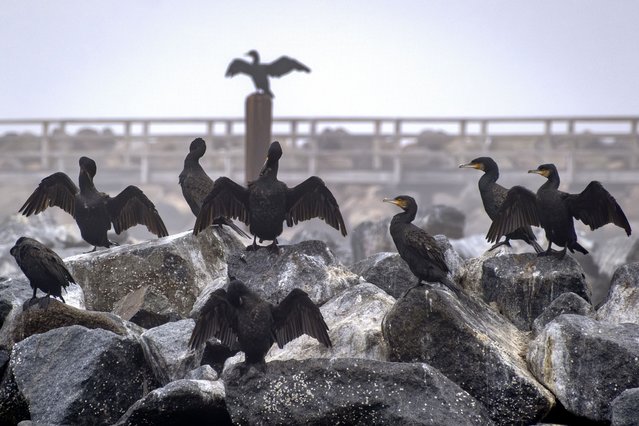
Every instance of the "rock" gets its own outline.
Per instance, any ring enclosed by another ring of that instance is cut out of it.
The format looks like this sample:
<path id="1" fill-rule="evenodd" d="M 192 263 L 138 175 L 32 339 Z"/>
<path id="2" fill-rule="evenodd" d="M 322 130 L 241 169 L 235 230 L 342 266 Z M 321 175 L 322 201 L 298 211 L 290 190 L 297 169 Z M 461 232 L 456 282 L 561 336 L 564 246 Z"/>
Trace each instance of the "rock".
<path id="1" fill-rule="evenodd" d="M 630 263 L 619 268 L 613 276 L 607 298 L 597 311 L 596 319 L 612 323 L 632 323 L 639 324 L 639 297 L 639 263 Z"/>
<path id="2" fill-rule="evenodd" d="M 110 313 L 90 311 L 79 309 L 51 298 L 47 308 L 42 308 L 37 302 L 24 310 L 20 310 L 12 321 L 7 322 L 0 335 L 0 345 L 8 348 L 12 347 L 14 343 L 19 342 L 32 335 L 46 332 L 57 328 L 78 325 L 91 329 L 103 329 L 124 336 L 129 335 L 129 327 L 124 321 L 115 315 Z M 30 302 L 26 301 L 25 306 Z"/>
<path id="3" fill-rule="evenodd" d="M 575 293 L 569 292 L 567 293 L 563 293 L 553 300 L 551 303 L 533 323 L 533 331 L 535 335 L 539 334 L 547 324 L 560 315 L 565 314 L 574 314 L 586 316 L 594 315 L 594 310 L 591 304 Z"/>
<path id="4" fill-rule="evenodd" d="M 127 295 L 114 304 L 113 313 L 144 328 L 149 329 L 159 326 L 168 322 L 175 321 L 181 319 L 180 315 L 175 311 L 170 300 L 162 294 L 152 289 L 149 285 L 145 285 Z"/>
<path id="5" fill-rule="evenodd" d="M 464 213 L 453 207 L 442 205 L 433 205 L 420 210 L 421 219 L 417 221 L 416 225 L 427 231 L 429 234 L 434 235 L 442 234 L 449 238 L 458 239 L 463 237 L 466 218 Z"/>
<path id="6" fill-rule="evenodd" d="M 639 363 L 637 359 L 639 352 L 639 325 L 633 324 L 616 325 L 597 321 L 584 316 L 568 314 L 561 315 L 547 325 L 530 345 L 527 359 L 532 372 L 558 399 L 570 413 L 599 422 L 610 421 L 611 417 L 610 403 L 626 389 L 639 387 Z"/>
<path id="7" fill-rule="evenodd" d="M 394 252 L 396 249 L 389 232 L 390 218 L 380 221 L 366 221 L 362 222 L 353 229 L 351 233 L 351 245 L 353 262 L 358 262 L 375 254 L 381 252 Z"/>
<path id="8" fill-rule="evenodd" d="M 464 296 L 462 301 L 446 290 L 427 285 L 412 290 L 404 297 L 398 300 L 385 317 L 382 327 L 383 335 L 389 347 L 389 361 L 412 362 L 425 362 L 436 368 L 483 404 L 494 421 L 499 424 L 528 424 L 543 417 L 553 405 L 554 398 L 529 372 L 521 354 L 525 353 L 527 339 L 523 333 L 479 300 Z"/>
<path id="9" fill-rule="evenodd" d="M 195 324 L 192 318 L 175 322 L 167 323 L 144 332 L 141 337 L 141 342 L 149 364 L 159 382 L 164 385 L 172 381 L 184 378 L 187 372 L 197 367 L 203 351 L 194 351 L 189 349 L 188 343 Z"/>
<path id="10" fill-rule="evenodd" d="M 270 250 L 265 248 L 255 251 L 231 253 L 228 260 L 228 274 L 242 281 L 252 290 L 256 292 L 264 299 L 272 303 L 279 303 L 292 290 L 297 287 L 305 291 L 316 304 L 321 305 L 334 296 L 359 282 L 359 278 L 344 267 L 335 257 L 324 243 L 320 241 L 306 241 L 298 244 L 287 246 L 280 246 L 280 253 L 274 253 Z"/>
<path id="11" fill-rule="evenodd" d="M 293 235 L 290 240 L 290 244 L 297 244 L 305 241 L 316 240 L 325 242 L 330 250 L 340 262 L 346 265 L 352 263 L 352 253 L 348 239 L 341 236 L 341 234 L 332 228 L 328 227 L 323 223 L 318 224 L 310 223 L 309 224 L 299 228 Z"/>
<path id="12" fill-rule="evenodd" d="M 487 251 L 492 246 L 487 241 L 484 234 L 476 234 L 457 239 L 451 238 L 450 242 L 456 252 L 464 259 L 470 259 L 479 257 Z"/>
<path id="13" fill-rule="evenodd" d="M 322 345 L 315 339 L 304 335 L 287 344 L 281 350 L 275 344 L 267 354 L 266 361 L 278 360 L 316 358 L 362 358 L 380 360 L 387 359 L 387 349 L 381 333 L 381 324 L 384 317 L 394 304 L 395 300 L 377 287 L 369 283 L 362 283 L 346 290 L 323 305 L 320 310 L 329 328 L 329 334 L 333 347 L 328 349 Z"/>
<path id="14" fill-rule="evenodd" d="M 225 378 L 227 398 L 227 407 L 234 424 L 275 424 L 298 425 L 357 424 L 436 425 L 448 424 L 463 425 L 484 425 L 492 424 L 484 408 L 473 398 L 433 368 L 425 364 L 407 364 L 355 359 L 311 359 L 302 361 L 270 362 L 265 373 L 260 373 L 252 369 L 238 378 L 237 370 L 231 370 Z"/>
<path id="15" fill-rule="evenodd" d="M 24 397 L 18 389 L 15 379 L 11 371 L 9 369 L 6 374 L 4 374 L 0 383 L 0 424 L 5 425 L 13 425 L 18 424 L 22 420 L 30 418 L 29 407 L 27 402 Z"/>
<path id="16" fill-rule="evenodd" d="M 231 420 L 225 406 L 225 395 L 224 386 L 220 381 L 198 380 L 176 380 L 161 388 L 154 390 L 131 406 L 115 425 L 121 426 L 132 425 L 232 425 Z"/>
<path id="17" fill-rule="evenodd" d="M 635 426 L 639 425 L 639 388 L 635 388 L 631 389 L 628 389 L 624 391 L 612 401 L 612 426 Z"/>
<path id="18" fill-rule="evenodd" d="M 211 366 L 207 365 L 202 365 L 188 372 L 184 377 L 185 379 L 192 380 L 206 380 L 215 381 L 219 378 L 217 373 Z"/>
<path id="19" fill-rule="evenodd" d="M 86 425 L 112 424 L 138 399 L 144 396 L 145 390 L 154 388 L 155 384 L 150 371 L 146 368 L 142 350 L 135 340 L 100 329 L 90 330 L 81 326 L 70 326 L 31 336 L 15 345 L 11 355 L 10 367 L 19 391 L 27 401 L 31 420 L 37 424 L 63 424 Z"/>
<path id="20" fill-rule="evenodd" d="M 87 308 L 93 310 L 112 311 L 116 302 L 133 291 L 147 285 L 171 300 L 179 314 L 186 317 L 200 292 L 209 282 L 219 276 L 227 276 L 225 257 L 231 252 L 244 249 L 240 242 L 226 230 L 211 227 L 194 237 L 190 231 L 155 240 L 103 250 L 88 254 L 66 258 L 65 262 L 78 282 L 84 289 Z"/>
<path id="21" fill-rule="evenodd" d="M 480 294 L 484 301 L 489 304 L 502 314 L 521 330 L 531 330 L 533 322 L 558 295 L 568 292 L 572 292 L 590 301 L 590 292 L 580 265 L 568 255 L 562 260 L 552 256 L 540 257 L 533 253 L 510 255 L 489 257 L 483 263 L 480 284 Z"/>

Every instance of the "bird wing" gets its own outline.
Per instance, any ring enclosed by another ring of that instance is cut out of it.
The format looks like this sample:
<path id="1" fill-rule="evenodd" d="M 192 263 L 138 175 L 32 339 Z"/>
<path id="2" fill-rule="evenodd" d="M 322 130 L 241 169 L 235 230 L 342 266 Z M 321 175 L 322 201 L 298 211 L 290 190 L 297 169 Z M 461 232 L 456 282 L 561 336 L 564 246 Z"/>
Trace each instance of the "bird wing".
<path id="1" fill-rule="evenodd" d="M 332 345 L 327 332 L 328 328 L 319 309 L 302 289 L 295 288 L 281 301 L 279 305 L 273 308 L 273 313 L 275 334 L 278 345 L 281 349 L 287 343 L 300 336 L 306 334 L 316 339 L 326 347 L 331 347 Z"/>
<path id="2" fill-rule="evenodd" d="M 406 232 L 405 237 L 407 245 L 416 249 L 420 257 L 428 259 L 439 267 L 442 271 L 446 272 L 450 271 L 446 263 L 443 251 L 442 251 L 434 238 L 421 228 L 413 225 L 416 232 Z"/>
<path id="3" fill-rule="evenodd" d="M 131 185 L 127 187 L 114 198 L 107 196 L 107 208 L 116 233 L 118 234 L 127 229 L 138 224 L 145 225 L 150 232 L 160 237 L 168 236 L 168 232 L 154 205 L 142 191 L 137 187 Z"/>
<path id="4" fill-rule="evenodd" d="M 299 222 L 317 217 L 323 220 L 329 225 L 340 231 L 344 237 L 348 234 L 337 202 L 333 195 L 320 178 L 314 175 L 295 187 L 288 189 L 287 195 L 286 218 L 286 223 L 290 227 Z"/>
<path id="5" fill-rule="evenodd" d="M 213 188 L 204 200 L 197 216 L 193 232 L 196 235 L 203 230 L 210 226 L 216 218 L 223 217 L 237 219 L 249 226 L 248 189 L 234 182 L 230 179 L 226 177 L 220 177 L 215 182 Z"/>
<path id="6" fill-rule="evenodd" d="M 46 177 L 45 177 L 19 210 L 23 215 L 28 216 L 39 213 L 51 206 L 56 206 L 75 217 L 74 215 L 75 203 L 75 197 L 80 192 L 78 188 L 64 172 L 58 172 Z"/>
<path id="7" fill-rule="evenodd" d="M 279 77 L 288 73 L 294 70 L 301 71 L 310 72 L 310 69 L 308 67 L 296 60 L 287 56 L 283 56 L 278 59 L 266 65 L 266 70 L 268 75 L 275 77 Z"/>
<path id="8" fill-rule="evenodd" d="M 234 59 L 229 65 L 226 72 L 225 77 L 232 77 L 240 73 L 251 75 L 252 71 L 252 65 L 244 60 L 238 59 Z"/>
<path id="9" fill-rule="evenodd" d="M 597 181 L 593 181 L 579 194 L 566 194 L 565 201 L 573 217 L 580 220 L 587 225 L 593 230 L 609 223 L 612 223 L 624 229 L 629 237 L 631 234 L 631 227 L 623 211 L 612 195 Z"/>
<path id="10" fill-rule="evenodd" d="M 493 221 L 489 229 L 486 237 L 489 242 L 495 242 L 499 240 L 501 236 L 508 234 L 521 227 L 530 226 L 540 226 L 537 199 L 536 195 L 531 191 L 521 186 L 514 186 L 508 192 L 498 212 L 497 216 Z"/>
<path id="11" fill-rule="evenodd" d="M 56 277 L 56 281 L 61 284 L 63 288 L 67 287 L 69 282 L 76 282 L 57 253 L 42 244 L 38 248 L 40 257 L 43 264 L 45 264 L 49 272 Z"/>
<path id="12" fill-rule="evenodd" d="M 212 337 L 216 337 L 226 346 L 230 348 L 234 347 L 237 340 L 237 317 L 234 309 L 228 301 L 225 289 L 218 289 L 211 294 L 202 309 L 200 315 L 197 320 L 189 341 L 189 347 L 194 348 L 199 347 Z"/>

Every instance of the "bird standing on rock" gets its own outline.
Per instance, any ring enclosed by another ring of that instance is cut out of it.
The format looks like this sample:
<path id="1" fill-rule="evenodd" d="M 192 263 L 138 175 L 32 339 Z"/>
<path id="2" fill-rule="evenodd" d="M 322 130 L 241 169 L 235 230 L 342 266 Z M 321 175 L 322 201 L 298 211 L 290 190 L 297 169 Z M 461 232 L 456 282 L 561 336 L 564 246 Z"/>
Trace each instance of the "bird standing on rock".
<path id="1" fill-rule="evenodd" d="M 247 189 L 226 177 L 218 178 L 209 194 L 205 198 L 196 220 L 193 232 L 196 235 L 207 227 L 217 218 L 221 216 L 240 220 L 249 226 L 250 233 L 254 235 L 254 242 L 246 250 L 258 250 L 256 239 L 273 241 L 270 247 L 277 252 L 277 238 L 283 231 L 283 221 L 290 227 L 299 222 L 317 217 L 323 220 L 346 236 L 346 228 L 337 202 L 331 192 L 319 177 L 312 176 L 293 188 L 289 188 L 282 182 L 277 179 L 278 167 L 282 152 L 279 142 L 275 141 L 270 146 L 266 161 L 257 179 L 249 183 Z"/>
<path id="2" fill-rule="evenodd" d="M 461 291 L 458 285 L 448 278 L 449 269 L 446 263 L 444 253 L 434 238 L 425 231 L 412 223 L 416 216 L 417 210 L 417 203 L 412 197 L 405 195 L 400 195 L 392 199 L 386 198 L 382 201 L 394 204 L 401 208 L 403 212 L 396 214 L 391 221 L 390 232 L 400 256 L 408 265 L 411 271 L 418 279 L 416 286 L 422 285 L 422 281 L 431 282 L 439 282 L 447 287 L 459 296 Z"/>
<path id="3" fill-rule="evenodd" d="M 245 364 L 265 365 L 265 356 L 274 342 L 281 348 L 287 343 L 304 334 L 311 336 L 327 347 L 333 346 L 327 333 L 328 328 L 319 309 L 302 289 L 295 288 L 276 306 L 264 301 L 241 281 L 232 278 L 227 291 L 220 289 L 213 292 L 202 309 L 191 336 L 189 344 L 191 348 L 199 347 L 212 337 L 218 338 L 223 344 L 231 349 L 238 348 L 245 353 Z"/>
<path id="4" fill-rule="evenodd" d="M 26 216 L 39 213 L 51 206 L 57 206 L 73 216 L 80 230 L 83 239 L 94 247 L 92 251 L 96 250 L 98 246 L 107 247 L 117 244 L 108 240 L 107 233 L 112 224 L 117 234 L 133 226 L 140 224 L 146 225 L 148 230 L 159 237 L 167 236 L 168 232 L 154 205 L 138 187 L 132 185 L 127 187 L 114 198 L 96 189 L 93 182 L 97 169 L 95 161 L 87 157 L 80 157 L 79 162 L 80 169 L 79 178 L 79 188 L 72 182 L 68 175 L 62 172 L 58 172 L 44 178 L 19 211 Z"/>
<path id="5" fill-rule="evenodd" d="M 497 164 L 491 157 L 480 157 L 473 160 L 469 163 L 460 165 L 459 168 L 473 168 L 484 172 L 478 184 L 484 208 L 491 220 L 495 220 L 498 215 L 501 208 L 508 193 L 507 189 L 497 183 L 499 176 L 499 169 Z M 530 226 L 523 226 L 507 234 L 505 240 L 501 242 L 497 242 L 488 250 L 490 251 L 502 245 L 510 246 L 510 239 L 522 240 L 532 246 L 538 254 L 543 250 L 536 240 L 536 238 Z"/>
<path id="6" fill-rule="evenodd" d="M 226 77 L 232 77 L 240 73 L 246 74 L 251 77 L 257 90 L 261 91 L 272 98 L 274 97 L 273 93 L 270 91 L 269 76 L 275 77 L 279 77 L 295 70 L 299 71 L 310 72 L 308 67 L 296 60 L 286 56 L 281 57 L 275 61 L 270 63 L 260 63 L 260 58 L 257 51 L 251 50 L 246 54 L 254 60 L 250 63 L 240 59 L 233 60 L 228 67 L 226 73 Z"/>
<path id="7" fill-rule="evenodd" d="M 46 293 L 46 305 L 47 307 L 50 296 L 58 297 L 65 303 L 61 293 L 62 289 L 67 287 L 70 282 L 75 284 L 75 281 L 62 260 L 55 252 L 36 240 L 28 237 L 20 237 L 15 244 L 10 250 L 10 254 L 14 257 L 18 265 L 30 282 L 30 285 L 33 290 L 33 295 L 32 300 L 36 298 L 37 288 Z"/>
<path id="8" fill-rule="evenodd" d="M 203 156 L 206 151 L 206 142 L 201 138 L 197 138 L 191 142 L 189 152 L 184 161 L 184 166 L 182 171 L 179 176 L 179 183 L 181 187 L 183 195 L 196 218 L 200 211 L 201 206 L 205 198 L 212 189 L 214 185 L 213 181 L 206 173 L 199 163 L 199 159 Z M 224 217 L 219 217 L 213 220 L 213 224 L 221 226 L 225 225 L 230 227 L 238 234 L 249 239 L 250 237 L 230 220 Z"/>
<path id="9" fill-rule="evenodd" d="M 548 255 L 553 253 L 551 247 L 553 243 L 564 248 L 559 253 L 560 258 L 564 257 L 567 250 L 588 254 L 587 250 L 578 243 L 573 218 L 579 219 L 593 230 L 607 224 L 612 223 L 624 229 L 627 235 L 631 235 L 631 227 L 623 211 L 614 198 L 598 181 L 591 181 L 580 194 L 571 194 L 559 191 L 560 178 L 555 164 L 543 164 L 536 169 L 527 171 L 544 176 L 548 180 L 539 188 L 536 194 L 520 186 L 513 187 L 504 201 L 500 214 L 493 222 L 487 234 L 488 240 L 492 242 L 522 226 L 540 226 L 544 229 L 548 243 L 548 249 L 538 255 Z"/>

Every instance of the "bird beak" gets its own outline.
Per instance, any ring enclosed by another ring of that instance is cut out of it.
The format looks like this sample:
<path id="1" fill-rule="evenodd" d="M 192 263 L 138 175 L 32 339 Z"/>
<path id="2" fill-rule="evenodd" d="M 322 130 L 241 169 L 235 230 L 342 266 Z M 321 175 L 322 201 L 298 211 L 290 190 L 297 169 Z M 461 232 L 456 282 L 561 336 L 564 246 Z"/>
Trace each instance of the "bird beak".
<path id="1" fill-rule="evenodd" d="M 385 198 L 381 201 L 397 205 L 399 205 L 397 201 L 395 199 L 389 198 Z"/>
<path id="2" fill-rule="evenodd" d="M 468 163 L 466 164 L 461 164 L 457 167 L 462 168 L 472 168 L 480 170 L 481 169 L 481 165 L 478 163 Z"/>
<path id="3" fill-rule="evenodd" d="M 542 176 L 544 175 L 544 171 L 536 169 L 532 170 L 529 170 L 528 173 L 532 173 L 542 175 Z"/>

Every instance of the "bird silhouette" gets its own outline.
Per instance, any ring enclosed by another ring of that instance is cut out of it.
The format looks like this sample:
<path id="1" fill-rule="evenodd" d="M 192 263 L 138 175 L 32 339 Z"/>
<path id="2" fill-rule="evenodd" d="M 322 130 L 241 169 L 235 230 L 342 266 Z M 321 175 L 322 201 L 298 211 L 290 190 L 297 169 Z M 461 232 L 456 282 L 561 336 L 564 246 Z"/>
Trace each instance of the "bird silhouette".
<path id="1" fill-rule="evenodd" d="M 108 247 L 118 244 L 108 240 L 107 233 L 112 224 L 117 234 L 133 226 L 140 224 L 146 225 L 148 230 L 159 237 L 167 236 L 168 232 L 154 205 L 138 187 L 130 185 L 113 198 L 106 194 L 97 190 L 93 182 L 97 169 L 95 161 L 87 157 L 80 157 L 79 162 L 80 169 L 79 178 L 79 188 L 72 182 L 68 175 L 62 172 L 58 172 L 44 178 L 38 186 L 19 210 L 23 214 L 28 217 L 32 214 L 37 214 L 52 206 L 57 206 L 73 216 L 80 230 L 82 238 L 94 247 L 93 252 L 99 247 Z"/>
<path id="2" fill-rule="evenodd" d="M 234 59 L 227 68 L 226 77 L 232 77 L 240 73 L 245 74 L 251 77 L 257 90 L 262 92 L 273 98 L 274 96 L 270 89 L 269 77 L 280 77 L 294 70 L 299 71 L 310 72 L 309 68 L 295 59 L 286 56 L 282 56 L 278 59 L 270 63 L 260 63 L 260 57 L 257 51 L 251 50 L 245 55 L 253 57 L 252 63 L 239 59 Z"/>

